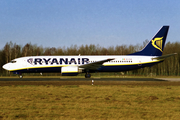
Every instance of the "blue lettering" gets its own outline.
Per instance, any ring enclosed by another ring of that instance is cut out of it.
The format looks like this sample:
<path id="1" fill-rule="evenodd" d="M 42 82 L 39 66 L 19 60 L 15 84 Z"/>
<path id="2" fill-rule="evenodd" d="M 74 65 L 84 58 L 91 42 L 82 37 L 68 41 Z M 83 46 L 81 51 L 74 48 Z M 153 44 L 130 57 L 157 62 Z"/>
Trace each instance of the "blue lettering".
<path id="1" fill-rule="evenodd" d="M 40 58 L 35 58 L 34 63 L 36 66 L 38 62 L 41 66 L 42 64 L 42 59 Z"/>
<path id="2" fill-rule="evenodd" d="M 87 58 L 82 58 L 82 64 L 89 63 L 89 59 Z"/>
<path id="3" fill-rule="evenodd" d="M 60 63 L 61 65 L 63 61 L 65 63 L 63 64 L 68 64 L 68 58 L 65 58 L 65 60 L 62 58 L 60 58 Z"/>
<path id="4" fill-rule="evenodd" d="M 44 57 L 43 60 L 45 61 L 46 65 L 48 65 L 48 61 L 49 62 L 51 58 L 50 57 L 47 61 Z"/>
<path id="5" fill-rule="evenodd" d="M 58 62 L 56 58 L 53 58 L 51 64 L 52 65 L 54 63 L 58 64 Z"/>
<path id="6" fill-rule="evenodd" d="M 70 62 L 68 63 L 71 64 L 72 63 L 77 64 L 76 60 L 74 59 L 76 58 L 71 58 Z"/>
<path id="7" fill-rule="evenodd" d="M 54 63 L 58 65 L 59 64 L 66 64 L 64 65 L 70 64 L 74 64 L 72 63 L 77 64 L 85 64 L 89 63 L 89 59 L 87 58 L 78 58 L 74 59 L 76 58 L 71 58 L 68 62 L 68 58 L 60 58 L 58 62 L 57 58 L 43 58 L 44 59 L 39 58 L 35 58 L 34 61 L 34 65 L 38 65 L 36 64 L 42 65 L 43 62 L 47 65 L 50 63 L 52 66 Z M 52 61 L 50 60 L 52 59 Z"/>
<path id="8" fill-rule="evenodd" d="M 80 58 L 78 58 L 78 64 L 80 64 Z"/>

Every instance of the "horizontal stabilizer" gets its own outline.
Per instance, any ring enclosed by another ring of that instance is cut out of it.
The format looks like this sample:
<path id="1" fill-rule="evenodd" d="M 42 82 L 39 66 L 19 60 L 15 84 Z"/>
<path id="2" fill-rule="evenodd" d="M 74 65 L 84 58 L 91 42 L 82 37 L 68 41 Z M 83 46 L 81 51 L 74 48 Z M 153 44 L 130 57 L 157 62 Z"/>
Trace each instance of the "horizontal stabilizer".
<path id="1" fill-rule="evenodd" d="M 178 54 L 176 53 L 172 53 L 174 54 L 169 54 L 157 57 L 151 59 L 153 60 L 154 59 L 159 60 L 160 59 L 164 59 L 171 56 Z"/>

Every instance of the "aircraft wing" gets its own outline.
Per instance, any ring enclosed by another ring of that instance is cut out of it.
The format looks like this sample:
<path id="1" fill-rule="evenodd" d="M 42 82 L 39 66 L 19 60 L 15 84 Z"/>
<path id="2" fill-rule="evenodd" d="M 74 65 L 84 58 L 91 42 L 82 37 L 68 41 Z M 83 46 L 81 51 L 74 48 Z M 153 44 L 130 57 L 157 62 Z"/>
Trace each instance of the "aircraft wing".
<path id="1" fill-rule="evenodd" d="M 114 58 L 109 58 L 111 59 L 107 59 L 103 60 L 90 63 L 78 66 L 80 67 L 78 68 L 82 68 L 90 70 L 96 70 L 101 67 L 104 62 L 106 62 L 116 59 Z"/>
<path id="2" fill-rule="evenodd" d="M 160 59 L 164 59 L 171 56 L 178 54 L 176 53 L 172 53 L 174 54 L 169 54 L 157 57 L 151 59 L 153 60 L 154 59 L 159 60 Z"/>

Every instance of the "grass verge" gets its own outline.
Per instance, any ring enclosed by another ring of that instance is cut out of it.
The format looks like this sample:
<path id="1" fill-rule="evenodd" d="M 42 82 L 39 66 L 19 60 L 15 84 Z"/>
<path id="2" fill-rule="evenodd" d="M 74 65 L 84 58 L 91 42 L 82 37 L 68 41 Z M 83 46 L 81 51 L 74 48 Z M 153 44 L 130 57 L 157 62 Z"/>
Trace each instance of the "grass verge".
<path id="1" fill-rule="evenodd" d="M 180 94 L 180 86 L 159 86 L 120 85 L 96 85 L 92 86 L 88 85 L 68 85 L 56 86 L 50 85 L 44 86 L 22 85 L 16 86 L 0 86 L 0 119 L 50 119 L 83 119 L 87 120 L 94 119 L 134 119 L 180 119 Z"/>

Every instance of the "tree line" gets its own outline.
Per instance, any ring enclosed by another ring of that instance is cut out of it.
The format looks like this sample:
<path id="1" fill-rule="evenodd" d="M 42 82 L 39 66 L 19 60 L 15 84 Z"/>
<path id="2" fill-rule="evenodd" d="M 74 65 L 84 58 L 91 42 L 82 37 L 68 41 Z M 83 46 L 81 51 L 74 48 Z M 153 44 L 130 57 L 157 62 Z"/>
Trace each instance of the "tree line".
<path id="1" fill-rule="evenodd" d="M 93 45 L 95 44 L 76 46 L 78 45 L 72 45 L 69 47 L 57 47 L 59 48 L 51 47 L 47 47 L 39 46 L 35 44 L 28 43 L 23 46 L 12 42 L 7 42 L 4 47 L 0 51 L 0 66 L 1 66 L 0 70 L 0 74 L 3 75 L 8 75 L 9 73 L 2 68 L 3 65 L 11 60 L 19 57 L 30 56 L 52 55 L 103 55 L 125 55 L 136 52 L 142 49 L 148 42 L 148 40 L 145 40 L 142 45 L 136 44 L 138 45 L 121 45 L 111 46 L 106 48 L 99 45 Z M 174 53 L 178 53 L 177 55 L 169 57 L 163 62 L 158 64 L 151 67 L 147 67 L 142 69 L 134 70 L 125 72 L 125 74 L 132 75 L 172 75 L 179 76 L 180 74 L 180 42 L 168 42 L 165 46 L 164 50 L 163 55 Z"/>

